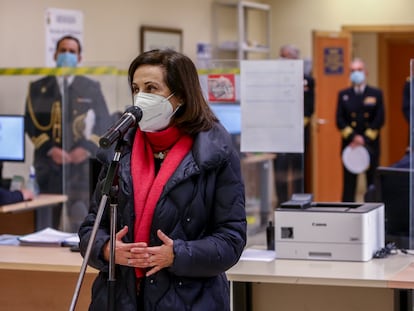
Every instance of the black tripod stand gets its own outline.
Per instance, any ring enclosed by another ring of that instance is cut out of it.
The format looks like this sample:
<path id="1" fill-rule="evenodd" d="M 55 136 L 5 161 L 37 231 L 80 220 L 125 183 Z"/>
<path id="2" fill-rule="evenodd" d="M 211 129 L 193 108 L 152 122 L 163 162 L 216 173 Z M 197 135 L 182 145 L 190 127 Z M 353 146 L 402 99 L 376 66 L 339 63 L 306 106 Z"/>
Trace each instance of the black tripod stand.
<path id="1" fill-rule="evenodd" d="M 93 244 L 96 238 L 96 234 L 102 218 L 108 198 L 110 198 L 110 251 L 109 266 L 108 289 L 108 301 L 109 311 L 115 310 L 115 287 L 116 283 L 115 272 L 115 245 L 116 225 L 117 221 L 116 217 L 117 213 L 117 205 L 118 207 L 117 198 L 118 186 L 114 184 L 114 179 L 118 169 L 120 154 L 121 140 L 119 140 L 116 146 L 114 156 L 108 170 L 102 192 L 103 194 L 100 202 L 99 207 L 91 234 L 81 268 L 81 269 L 69 311 L 75 310 L 75 308 L 86 270 Z"/>

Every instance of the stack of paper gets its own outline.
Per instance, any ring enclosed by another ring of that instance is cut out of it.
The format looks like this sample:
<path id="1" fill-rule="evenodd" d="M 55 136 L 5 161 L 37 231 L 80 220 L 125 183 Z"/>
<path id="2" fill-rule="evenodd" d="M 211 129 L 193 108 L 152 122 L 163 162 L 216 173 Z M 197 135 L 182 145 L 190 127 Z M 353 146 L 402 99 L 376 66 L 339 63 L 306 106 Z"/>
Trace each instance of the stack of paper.
<path id="1" fill-rule="evenodd" d="M 20 237 L 19 239 L 20 245 L 35 246 L 74 246 L 78 245 L 79 241 L 79 236 L 75 233 L 71 233 L 59 231 L 51 228 L 47 228 L 40 231 Z"/>
<path id="2" fill-rule="evenodd" d="M 243 252 L 240 258 L 240 260 L 251 261 L 262 261 L 269 262 L 275 260 L 276 256 L 276 252 L 271 250 L 266 250 L 250 248 L 246 248 Z"/>
<path id="3" fill-rule="evenodd" d="M 1 235 L 0 236 L 0 245 L 19 245 L 19 240 L 18 240 L 20 236 L 18 235 L 7 234 L 3 234 Z"/>

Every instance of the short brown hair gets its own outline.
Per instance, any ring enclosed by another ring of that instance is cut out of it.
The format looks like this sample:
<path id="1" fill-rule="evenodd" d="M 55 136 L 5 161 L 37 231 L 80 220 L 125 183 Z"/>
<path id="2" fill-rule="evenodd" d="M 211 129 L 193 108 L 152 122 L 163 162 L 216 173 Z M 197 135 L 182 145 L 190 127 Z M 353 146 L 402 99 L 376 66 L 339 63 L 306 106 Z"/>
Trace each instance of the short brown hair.
<path id="1" fill-rule="evenodd" d="M 164 81 L 169 88 L 175 95 L 183 100 L 183 105 L 179 108 L 174 117 L 174 125 L 186 132 L 188 134 L 195 134 L 199 132 L 207 130 L 213 127 L 214 123 L 218 121 L 208 104 L 203 95 L 196 67 L 189 57 L 183 54 L 170 49 L 161 50 L 157 49 L 142 53 L 135 58 L 129 66 L 128 75 L 129 83 L 132 91 L 132 86 L 133 76 L 138 67 L 142 65 L 151 65 L 163 67 L 165 74 Z"/>
<path id="2" fill-rule="evenodd" d="M 58 51 L 60 43 L 64 40 L 69 39 L 67 40 L 72 40 L 76 42 L 78 46 L 78 51 L 80 56 L 81 54 L 82 48 L 79 39 L 73 36 L 69 35 L 66 35 L 62 37 L 56 42 L 56 46 L 55 51 Z"/>

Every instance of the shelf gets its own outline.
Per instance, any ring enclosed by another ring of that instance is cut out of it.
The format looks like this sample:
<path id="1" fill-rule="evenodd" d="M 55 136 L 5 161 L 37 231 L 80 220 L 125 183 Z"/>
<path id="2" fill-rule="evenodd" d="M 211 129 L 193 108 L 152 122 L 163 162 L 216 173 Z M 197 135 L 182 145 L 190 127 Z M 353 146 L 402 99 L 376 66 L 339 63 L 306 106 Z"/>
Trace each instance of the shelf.
<path id="1" fill-rule="evenodd" d="M 220 1 L 216 1 L 217 4 L 225 6 L 231 6 L 235 7 L 239 5 L 240 5 L 246 8 L 256 9 L 266 11 L 270 10 L 270 5 L 259 3 L 248 1 L 224 1 L 218 0 Z"/>
<path id="2" fill-rule="evenodd" d="M 247 59 L 249 53 L 261 53 L 266 58 L 270 57 L 270 5 L 248 1 L 230 1 L 218 0 L 214 2 L 213 28 L 214 44 L 216 51 L 235 52 L 237 60 Z M 235 39 L 225 40 L 219 37 L 221 33 L 226 31 L 222 31 L 220 22 L 224 15 L 228 27 L 229 16 L 232 15 L 230 19 L 236 19 L 237 28 L 228 30 L 226 29 L 228 33 L 234 34 Z M 252 36 L 252 33 L 260 38 L 256 40 L 249 40 L 248 36 Z M 232 10 L 235 10 L 232 14 L 231 11 L 223 12 L 224 8 Z M 256 11 L 255 14 L 250 14 L 251 11 Z M 252 42 L 256 44 L 251 45 L 247 42 Z"/>

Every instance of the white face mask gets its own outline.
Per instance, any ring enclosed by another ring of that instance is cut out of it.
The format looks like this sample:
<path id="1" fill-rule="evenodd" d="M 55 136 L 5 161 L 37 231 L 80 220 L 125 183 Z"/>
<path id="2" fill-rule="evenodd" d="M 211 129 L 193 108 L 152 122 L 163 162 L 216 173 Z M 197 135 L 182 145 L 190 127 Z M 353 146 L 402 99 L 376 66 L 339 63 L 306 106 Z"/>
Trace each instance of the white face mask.
<path id="1" fill-rule="evenodd" d="M 139 126 L 142 131 L 147 132 L 154 132 L 159 131 L 165 129 L 169 125 L 171 118 L 174 114 L 173 107 L 169 100 L 173 95 L 172 94 L 166 98 L 160 95 L 149 93 L 140 92 L 134 96 L 134 105 L 139 107 L 142 111 L 143 117 L 139 122 Z"/>

